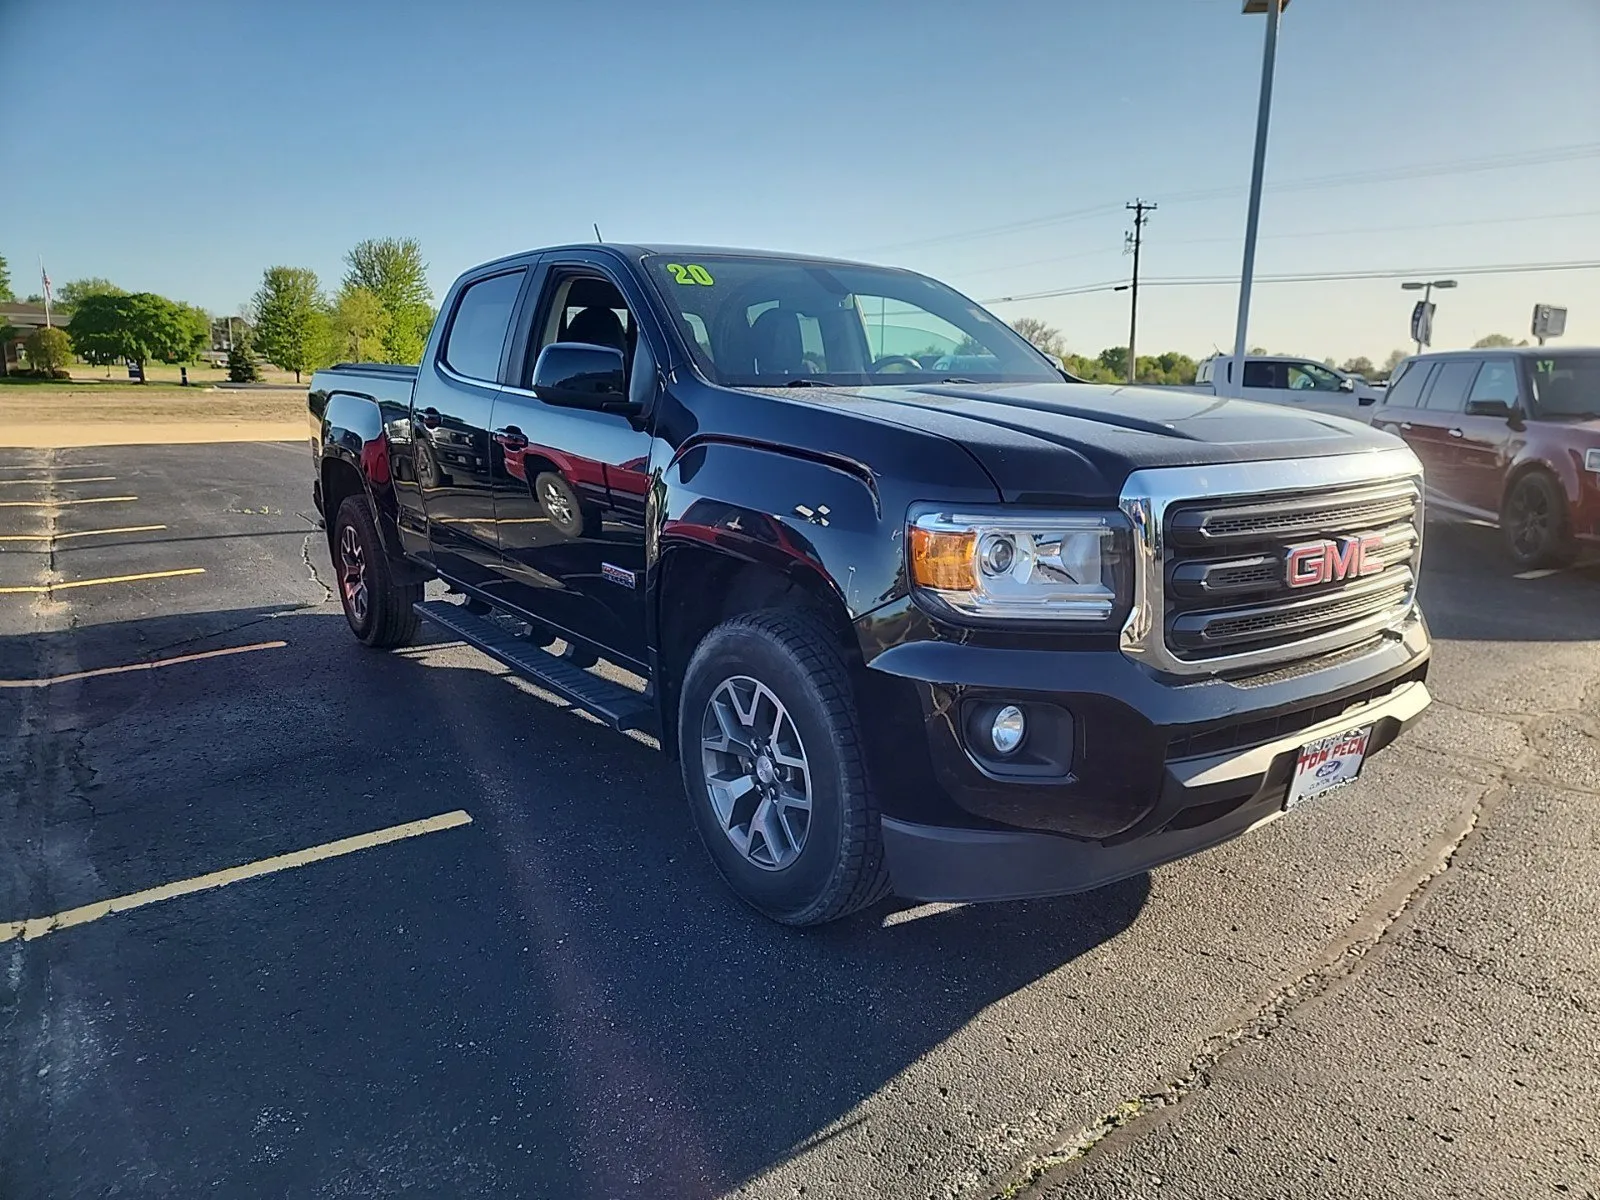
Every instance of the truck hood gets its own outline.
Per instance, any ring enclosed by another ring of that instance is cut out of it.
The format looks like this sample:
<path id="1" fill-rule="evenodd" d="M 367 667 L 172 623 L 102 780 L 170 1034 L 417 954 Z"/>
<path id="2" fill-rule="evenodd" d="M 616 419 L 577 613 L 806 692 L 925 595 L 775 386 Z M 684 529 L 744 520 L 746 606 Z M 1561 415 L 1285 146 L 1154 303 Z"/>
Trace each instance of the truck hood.
<path id="1" fill-rule="evenodd" d="M 961 444 L 985 468 L 1008 503 L 1114 503 L 1128 474 L 1137 469 L 1314 457 L 1390 449 L 1402 444 L 1395 437 L 1345 418 L 1179 390 L 1112 387 L 1062 382 L 1029 384 L 958 384 L 837 388 L 810 387 L 760 390 L 799 404 L 854 409 L 866 416 L 943 436 Z"/>

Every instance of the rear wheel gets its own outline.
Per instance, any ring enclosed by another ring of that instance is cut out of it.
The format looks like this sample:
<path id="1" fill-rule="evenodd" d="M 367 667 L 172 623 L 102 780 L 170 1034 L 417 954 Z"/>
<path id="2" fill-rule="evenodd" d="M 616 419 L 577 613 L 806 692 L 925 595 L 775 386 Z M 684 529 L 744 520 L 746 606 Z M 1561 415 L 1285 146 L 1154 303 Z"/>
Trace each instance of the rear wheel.
<path id="1" fill-rule="evenodd" d="M 562 535 L 569 538 L 592 537 L 599 532 L 600 525 L 599 514 L 580 499 L 572 485 L 561 475 L 553 471 L 537 474 L 533 485 L 535 494 L 552 527 Z"/>
<path id="2" fill-rule="evenodd" d="M 840 918 L 881 898 L 888 890 L 877 804 L 868 782 L 860 727 L 848 668 L 822 624 L 800 611 L 772 610 L 735 617 L 711 631 L 696 650 L 686 673 L 680 699 L 678 737 L 683 776 L 695 824 L 718 869 L 740 898 L 774 920 L 791 925 L 813 925 Z"/>
<path id="3" fill-rule="evenodd" d="M 412 606 L 423 598 L 422 585 L 396 583 L 366 498 L 360 494 L 345 498 L 336 516 L 332 549 L 339 595 L 348 623 L 359 640 L 377 649 L 408 645 L 415 637 L 421 621 Z"/>
<path id="4" fill-rule="evenodd" d="M 1573 552 L 1567 526 L 1567 501 L 1556 481 L 1540 471 L 1525 475 L 1516 483 L 1507 497 L 1500 522 L 1509 554 L 1518 566 L 1526 569 L 1564 566 L 1572 560 Z"/>

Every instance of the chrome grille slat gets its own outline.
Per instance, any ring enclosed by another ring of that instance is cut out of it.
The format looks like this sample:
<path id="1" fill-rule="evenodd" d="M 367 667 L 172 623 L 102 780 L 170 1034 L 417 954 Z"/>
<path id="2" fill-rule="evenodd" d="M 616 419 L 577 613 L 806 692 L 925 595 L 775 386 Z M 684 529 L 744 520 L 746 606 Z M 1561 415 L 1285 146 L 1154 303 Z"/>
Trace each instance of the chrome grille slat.
<path id="1" fill-rule="evenodd" d="M 1416 583 L 1409 567 L 1403 567 L 1321 595 L 1283 603 L 1246 608 L 1186 614 L 1175 618 L 1169 625 L 1169 640 L 1184 650 L 1201 650 L 1261 641 L 1277 636 L 1300 634 L 1369 617 L 1405 603 Z"/>
<path id="2" fill-rule="evenodd" d="M 1171 545 L 1202 546 L 1241 541 L 1347 533 L 1358 528 L 1378 528 L 1412 519 L 1421 491 L 1409 482 L 1402 485 L 1347 491 L 1337 496 L 1287 498 L 1267 503 L 1245 501 L 1239 504 L 1196 502 L 1171 517 L 1167 531 Z"/>

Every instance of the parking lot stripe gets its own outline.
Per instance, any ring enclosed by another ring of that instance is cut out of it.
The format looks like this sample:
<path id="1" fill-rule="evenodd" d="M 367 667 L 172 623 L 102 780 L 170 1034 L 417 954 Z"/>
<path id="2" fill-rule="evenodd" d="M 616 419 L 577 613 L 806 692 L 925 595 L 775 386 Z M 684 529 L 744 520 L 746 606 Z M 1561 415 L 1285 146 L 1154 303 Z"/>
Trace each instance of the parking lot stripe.
<path id="1" fill-rule="evenodd" d="M 106 497 L 32 501 L 0 501 L 0 507 L 54 508 L 68 505 L 91 504 L 137 501 L 137 496 L 114 496 Z"/>
<path id="2" fill-rule="evenodd" d="M 461 809 L 237 866 L 64 911 L 48 917 L 0 923 L 0 943 L 21 937 L 29 940 L 121 912 L 346 855 L 374 847 L 470 824 L 473 818 Z"/>
<path id="3" fill-rule="evenodd" d="M 141 532 L 162 531 L 168 528 L 165 524 L 148 525 L 91 530 L 86 530 L 49 534 L 9 535 L 0 535 L 0 541 L 29 541 L 50 542 L 72 538 Z"/>
<path id="4" fill-rule="evenodd" d="M 75 681 L 134 672 L 144 671 L 265 650 L 286 647 L 286 642 L 278 640 L 242 646 L 225 648 L 113 667 L 100 668 L 43 678 L 18 680 L 0 679 L 0 689 L 42 688 Z"/>
<path id="5" fill-rule="evenodd" d="M 13 485 L 30 485 L 37 486 L 47 484 L 73 484 L 107 482 L 116 481 L 116 477 L 52 478 L 35 479 L 0 479 L 0 486 Z"/>
<path id="6" fill-rule="evenodd" d="M 205 568 L 184 568 L 180 569 L 37 585 L 0 587 L 0 594 L 45 594 L 75 588 L 195 575 L 205 573 Z"/>

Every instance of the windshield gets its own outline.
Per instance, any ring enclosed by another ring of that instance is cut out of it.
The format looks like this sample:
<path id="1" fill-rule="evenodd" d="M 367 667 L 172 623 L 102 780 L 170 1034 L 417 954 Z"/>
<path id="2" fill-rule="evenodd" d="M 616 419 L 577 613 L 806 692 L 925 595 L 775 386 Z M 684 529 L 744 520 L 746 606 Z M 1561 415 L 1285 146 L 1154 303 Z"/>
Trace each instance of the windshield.
<path id="1" fill-rule="evenodd" d="M 931 279 L 904 271 L 764 257 L 697 255 L 690 261 L 652 255 L 644 263 L 662 291 L 703 374 L 724 386 L 867 385 L 959 381 L 1062 382 L 1062 375 L 1026 341 L 973 302 Z"/>
<path id="2" fill-rule="evenodd" d="M 1538 415 L 1547 419 L 1579 419 L 1600 418 L 1600 354 L 1554 354 L 1531 361 L 1531 389 Z"/>

